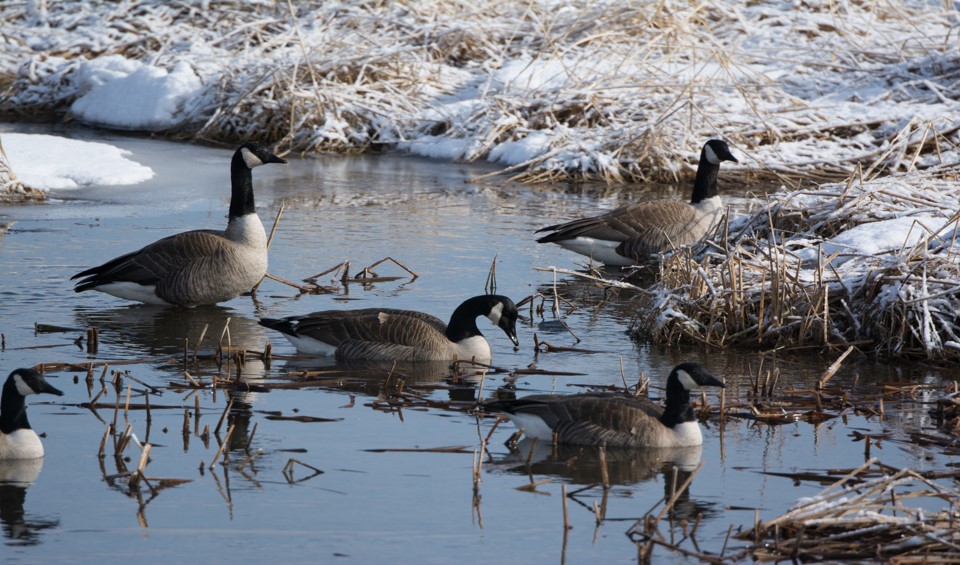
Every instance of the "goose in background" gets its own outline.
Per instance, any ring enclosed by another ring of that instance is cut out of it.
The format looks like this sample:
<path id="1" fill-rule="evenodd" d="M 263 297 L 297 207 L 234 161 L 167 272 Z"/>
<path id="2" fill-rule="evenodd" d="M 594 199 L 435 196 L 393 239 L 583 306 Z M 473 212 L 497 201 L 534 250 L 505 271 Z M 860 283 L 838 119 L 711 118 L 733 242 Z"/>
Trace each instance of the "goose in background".
<path id="1" fill-rule="evenodd" d="M 213 304 L 229 300 L 250 289 L 262 279 L 267 269 L 266 233 L 255 209 L 251 169 L 267 163 L 287 163 L 256 142 L 248 142 L 239 147 L 233 155 L 231 166 L 232 189 L 228 223 L 225 230 L 194 230 L 173 235 L 154 242 L 139 250 L 121 256 L 101 265 L 76 274 L 70 280 L 81 279 L 75 286 L 75 292 L 97 290 L 120 298 L 158 305 L 175 305 L 189 307 Z"/>
<path id="2" fill-rule="evenodd" d="M 44 450 L 41 441 L 28 422 L 26 411 L 25 397 L 34 394 L 46 393 L 62 396 L 63 392 L 49 384 L 41 374 L 31 369 L 21 368 L 13 371 L 4 383 L 0 400 L 0 460 L 15 459 L 32 459 L 44 457 Z"/>
<path id="3" fill-rule="evenodd" d="M 634 448 L 643 447 L 672 448 L 702 445 L 702 434 L 690 402 L 690 391 L 705 386 L 725 387 L 724 383 L 710 374 L 698 363 L 681 363 L 672 370 L 666 382 L 666 400 L 664 409 L 646 399 L 611 393 L 588 393 L 572 395 L 532 395 L 520 399 L 492 401 L 484 404 L 485 411 L 502 411 L 526 436 L 553 443 L 554 439 L 561 444 Z"/>
<path id="4" fill-rule="evenodd" d="M 714 138 L 703 146 L 690 202 L 662 199 L 635 203 L 616 209 L 605 214 L 541 228 L 537 232 L 552 232 L 537 239 L 537 243 L 555 243 L 564 248 L 613 266 L 628 266 L 641 263 L 653 255 L 697 242 L 718 224 L 723 214 L 723 208 L 718 192 L 717 179 L 721 161 L 739 162 L 731 153 L 726 142 Z"/>
<path id="5" fill-rule="evenodd" d="M 415 361 L 450 361 L 457 360 L 487 362 L 492 358 L 491 348 L 477 326 L 476 317 L 484 316 L 501 329 L 515 345 L 520 345 L 516 334 L 517 308 L 509 297 L 498 295 L 480 295 L 466 300 L 456 308 L 447 323 L 432 315 L 414 311 L 384 308 L 324 311 L 278 319 L 262 318 L 260 324 L 283 334 L 301 353 L 334 356 L 338 359 L 353 359 Z"/>

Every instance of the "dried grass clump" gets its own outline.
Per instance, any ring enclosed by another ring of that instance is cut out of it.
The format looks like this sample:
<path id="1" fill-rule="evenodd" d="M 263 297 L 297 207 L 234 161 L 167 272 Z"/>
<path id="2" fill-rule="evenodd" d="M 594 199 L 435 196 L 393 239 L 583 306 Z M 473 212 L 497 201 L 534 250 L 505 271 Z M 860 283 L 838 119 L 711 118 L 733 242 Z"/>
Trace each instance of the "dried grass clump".
<path id="1" fill-rule="evenodd" d="M 600 179 L 611 183 L 692 175 L 690 162 L 706 139 L 724 135 L 751 159 L 752 173 L 766 178 L 836 180 L 850 175 L 858 162 L 877 162 L 876 174 L 894 172 L 951 161 L 960 124 L 950 117 L 960 112 L 960 60 L 952 47 L 955 14 L 949 6 L 904 1 L 790 4 L 760 1 L 738 6 L 720 0 L 580 3 L 479 1 L 343 2 L 98 2 L 44 3 L 0 3 L 0 115 L 27 117 L 65 113 L 82 93 L 77 70 L 89 59 L 115 54 L 164 69 L 188 61 L 205 86 L 203 94 L 182 110 L 181 121 L 164 132 L 169 135 L 227 143 L 254 136 L 294 152 L 351 152 L 390 147 L 427 155 L 497 161 L 522 180 Z"/>
<path id="2" fill-rule="evenodd" d="M 639 332 L 670 343 L 691 341 L 721 346 L 834 349 L 855 346 L 884 356 L 960 360 L 960 247 L 958 236 L 960 190 L 955 169 L 940 175 L 902 175 L 866 182 L 826 185 L 817 190 L 776 193 L 758 212 L 732 220 L 700 246 L 663 258 L 660 279 L 652 288 L 652 294 L 641 297 Z M 855 228 L 876 228 L 876 222 L 912 217 L 911 240 L 872 252 L 842 247 L 833 238 Z"/>
<path id="3" fill-rule="evenodd" d="M 931 481 L 908 469 L 895 470 L 872 459 L 816 496 L 802 499 L 788 512 L 736 536 L 754 542 L 748 552 L 754 560 L 765 561 L 791 560 L 795 562 L 821 561 L 834 562 L 861 561 L 899 563 L 960 563 L 960 492 Z M 867 469 L 878 466 L 885 474 L 879 478 L 871 478 Z"/>

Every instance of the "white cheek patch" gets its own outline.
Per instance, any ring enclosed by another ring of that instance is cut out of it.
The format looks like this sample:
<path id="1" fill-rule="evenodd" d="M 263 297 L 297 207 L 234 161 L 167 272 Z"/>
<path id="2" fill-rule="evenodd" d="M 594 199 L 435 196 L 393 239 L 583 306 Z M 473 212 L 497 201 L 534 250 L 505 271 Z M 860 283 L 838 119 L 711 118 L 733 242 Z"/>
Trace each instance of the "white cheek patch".
<path id="1" fill-rule="evenodd" d="M 503 307 L 503 303 L 497 303 L 491 310 L 487 315 L 487 317 L 494 325 L 498 325 L 502 314 Z"/>
<path id="2" fill-rule="evenodd" d="M 256 167 L 264 164 L 262 160 L 258 157 L 251 151 L 245 147 L 241 149 L 241 154 L 245 163 L 248 168 L 252 169 Z"/>
<path id="3" fill-rule="evenodd" d="M 14 379 L 17 391 L 21 396 L 25 397 L 36 393 L 31 386 L 24 381 L 21 375 L 17 374 L 19 375 L 15 375 Z"/>
<path id="4" fill-rule="evenodd" d="M 719 164 L 720 160 L 709 144 L 704 146 L 704 150 L 706 158 L 711 164 Z"/>
<path id="5" fill-rule="evenodd" d="M 678 370 L 678 380 L 687 391 L 700 388 L 697 383 L 687 372 L 683 370 Z"/>
<path id="6" fill-rule="evenodd" d="M 378 320 L 380 324 L 384 324 L 388 322 L 390 316 L 389 314 L 384 312 L 380 312 L 379 314 L 378 312 Z"/>

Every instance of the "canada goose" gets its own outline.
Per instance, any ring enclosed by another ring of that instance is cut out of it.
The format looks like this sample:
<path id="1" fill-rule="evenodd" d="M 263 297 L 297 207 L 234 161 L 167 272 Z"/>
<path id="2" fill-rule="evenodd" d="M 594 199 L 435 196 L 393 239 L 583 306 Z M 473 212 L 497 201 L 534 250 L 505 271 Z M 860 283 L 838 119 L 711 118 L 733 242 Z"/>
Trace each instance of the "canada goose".
<path id="1" fill-rule="evenodd" d="M 334 355 L 339 359 L 395 360 L 400 361 L 432 361 L 471 360 L 485 362 L 492 358 L 490 346 L 477 327 L 476 320 L 477 316 L 485 316 L 502 329 L 515 345 L 520 345 L 516 333 L 517 309 L 513 301 L 507 297 L 498 295 L 482 295 L 468 299 L 455 309 L 448 324 L 431 315 L 414 311 L 384 308 L 371 308 L 354 310 L 324 311 L 278 319 L 265 318 L 260 320 L 261 325 L 280 332 L 302 353 L 325 355 Z"/>
<path id="2" fill-rule="evenodd" d="M 724 161 L 738 162 L 724 141 L 715 139 L 709 141 L 703 146 L 690 202 L 664 199 L 634 203 L 599 216 L 584 218 L 539 229 L 536 233 L 548 231 L 553 232 L 538 239 L 537 243 L 555 243 L 566 249 L 588 256 L 612 266 L 628 266 L 642 262 L 650 256 L 698 241 L 719 223 L 723 210 L 717 187 L 717 179 L 720 163 Z"/>
<path id="3" fill-rule="evenodd" d="M 493 401 L 485 404 L 484 409 L 504 412 L 527 436 L 552 442 L 556 433 L 557 442 L 563 444 L 617 447 L 682 447 L 702 445 L 702 435 L 690 403 L 690 390 L 705 386 L 726 386 L 697 363 L 683 363 L 676 366 L 669 375 L 666 385 L 666 404 L 664 409 L 644 399 L 609 393 L 589 393 L 573 395 L 532 395 L 521 399 Z"/>
<path id="4" fill-rule="evenodd" d="M 34 394 L 46 393 L 62 396 L 62 392 L 48 383 L 40 373 L 30 369 L 21 368 L 13 371 L 6 380 L 0 398 L 0 460 L 11 459 L 29 459 L 43 457 L 44 451 L 41 441 L 28 422 L 26 411 L 25 397 Z"/>
<path id="5" fill-rule="evenodd" d="M 83 278 L 76 284 L 75 291 L 97 290 L 120 298 L 158 305 L 176 305 L 190 307 L 226 301 L 251 288 L 265 275 L 267 266 L 266 234 L 255 209 L 251 170 L 265 163 L 287 163 L 256 142 L 248 142 L 239 147 L 233 156 L 231 164 L 232 191 L 228 223 L 225 230 L 194 230 L 163 238 L 137 251 L 123 255 L 99 266 L 77 273 L 71 279 Z"/>

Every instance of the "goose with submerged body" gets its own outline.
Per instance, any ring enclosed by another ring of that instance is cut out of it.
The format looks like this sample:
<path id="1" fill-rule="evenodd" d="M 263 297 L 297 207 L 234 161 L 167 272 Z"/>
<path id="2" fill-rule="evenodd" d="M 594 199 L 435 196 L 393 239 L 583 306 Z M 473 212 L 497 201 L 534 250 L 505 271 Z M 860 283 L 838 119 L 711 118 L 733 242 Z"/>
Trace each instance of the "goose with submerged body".
<path id="1" fill-rule="evenodd" d="M 516 333 L 517 307 L 509 297 L 498 295 L 480 295 L 468 299 L 456 308 L 447 323 L 432 315 L 415 311 L 386 308 L 372 308 L 349 310 L 331 310 L 277 319 L 262 318 L 260 324 L 283 334 L 301 353 L 334 356 L 340 359 L 357 359 L 411 361 L 450 361 L 455 360 L 487 362 L 492 358 L 491 348 L 477 326 L 476 319 L 480 316 L 485 316 L 505 333 L 515 345 L 520 345 Z"/>
<path id="2" fill-rule="evenodd" d="M 0 396 L 0 460 L 36 459 L 44 456 L 44 449 L 39 437 L 31 427 L 27 418 L 25 398 L 30 395 L 44 393 L 62 396 L 63 392 L 49 384 L 40 373 L 31 369 L 21 368 L 13 371 L 5 381 Z"/>
<path id="3" fill-rule="evenodd" d="M 504 413 L 527 436 L 543 441 L 575 445 L 636 448 L 641 447 L 673 448 L 702 445 L 702 434 L 690 402 L 690 392 L 704 386 L 725 387 L 724 383 L 709 373 L 702 365 L 695 363 L 681 363 L 672 370 L 666 382 L 666 400 L 663 408 L 645 399 L 613 393 L 588 393 L 572 395 L 533 395 L 513 400 L 500 400 L 484 403 L 484 410 Z"/>
<path id="4" fill-rule="evenodd" d="M 232 191 L 226 230 L 195 230 L 177 234 L 161 239 L 138 250 L 121 256 L 101 265 L 76 274 L 70 280 L 81 279 L 75 286 L 75 292 L 96 290 L 121 298 L 150 304 L 192 307 L 223 302 L 249 290 L 261 280 L 267 269 L 267 240 L 263 224 L 256 214 L 251 169 L 265 164 L 286 162 L 258 143 L 248 142 L 239 147 L 234 154 L 231 163 Z"/>
<path id="5" fill-rule="evenodd" d="M 537 233 L 552 232 L 537 239 L 537 243 L 554 243 L 566 249 L 592 258 L 610 266 L 628 266 L 641 263 L 651 256 L 699 241 L 718 224 L 723 214 L 723 207 L 718 192 L 717 179 L 721 161 L 738 162 L 724 140 L 714 139 L 707 142 L 702 149 L 690 202 L 663 199 L 634 203 L 599 216 L 584 218 L 539 229 Z"/>

